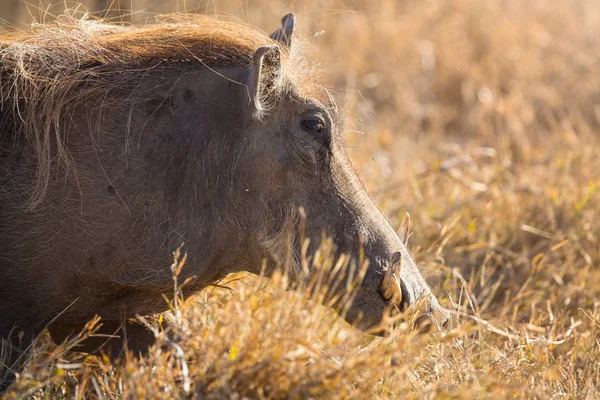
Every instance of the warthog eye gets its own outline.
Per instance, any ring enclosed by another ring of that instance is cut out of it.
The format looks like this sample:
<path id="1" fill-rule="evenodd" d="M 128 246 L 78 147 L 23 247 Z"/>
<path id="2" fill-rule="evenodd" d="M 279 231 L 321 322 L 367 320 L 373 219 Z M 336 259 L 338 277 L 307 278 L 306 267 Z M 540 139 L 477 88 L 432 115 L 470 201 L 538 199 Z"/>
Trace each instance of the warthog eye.
<path id="1" fill-rule="evenodd" d="M 315 133 L 319 135 L 323 135 L 326 128 L 325 122 L 322 119 L 318 118 L 310 118 L 312 119 L 307 119 L 303 120 L 302 124 L 305 130 L 312 133 Z"/>

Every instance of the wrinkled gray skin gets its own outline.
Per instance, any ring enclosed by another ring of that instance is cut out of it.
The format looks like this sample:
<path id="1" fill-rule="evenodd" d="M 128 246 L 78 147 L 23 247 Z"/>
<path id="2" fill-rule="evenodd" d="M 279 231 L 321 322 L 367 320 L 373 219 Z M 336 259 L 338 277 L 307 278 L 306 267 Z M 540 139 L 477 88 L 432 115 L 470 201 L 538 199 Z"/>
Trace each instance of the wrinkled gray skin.
<path id="1" fill-rule="evenodd" d="M 357 256 L 361 237 L 370 266 L 345 319 L 360 329 L 367 330 L 380 323 L 386 304 L 378 290 L 392 253 L 402 252 L 401 277 L 405 306 L 425 297 L 423 312 L 445 322 L 447 314 L 432 295 L 405 246 L 367 194 L 345 152 L 341 122 L 333 107 L 303 95 L 294 82 L 279 71 L 279 47 L 274 46 L 257 50 L 252 68 L 223 68 L 218 71 L 229 80 L 208 70 L 185 66 L 164 76 L 162 71 L 148 73 L 140 86 L 156 87 L 157 74 L 163 74 L 159 89 L 140 94 L 132 108 L 118 108 L 128 93 L 112 93 L 113 104 L 104 97 L 101 115 L 98 101 L 91 100 L 73 113 L 68 131 L 68 148 L 72 163 L 69 172 L 53 174 L 43 203 L 32 211 L 24 209 L 28 192 L 21 190 L 33 176 L 32 167 L 18 157 L 19 141 L 3 145 L 0 161 L 0 337 L 8 338 L 11 332 L 23 331 L 21 347 L 25 347 L 48 323 L 54 340 L 60 341 L 98 313 L 106 321 L 104 330 L 112 334 L 124 318 L 166 311 L 162 293 L 169 295 L 172 291 L 171 252 L 182 243 L 189 256 L 179 279 L 194 277 L 187 290 L 192 293 L 237 270 L 258 273 L 264 258 L 268 259 L 270 273 L 285 256 L 286 229 L 295 234 L 299 225 L 287 223 L 290 212 L 301 206 L 307 211 L 306 232 L 314 250 L 324 232 L 333 238 L 340 252 Z M 128 326 L 129 348 L 142 350 L 152 338 L 138 327 Z M 322 120 L 325 128 L 318 132 L 305 128 L 305 120 Z M 277 32 L 272 35 L 286 46 L 292 34 L 288 23 L 288 37 Z"/>

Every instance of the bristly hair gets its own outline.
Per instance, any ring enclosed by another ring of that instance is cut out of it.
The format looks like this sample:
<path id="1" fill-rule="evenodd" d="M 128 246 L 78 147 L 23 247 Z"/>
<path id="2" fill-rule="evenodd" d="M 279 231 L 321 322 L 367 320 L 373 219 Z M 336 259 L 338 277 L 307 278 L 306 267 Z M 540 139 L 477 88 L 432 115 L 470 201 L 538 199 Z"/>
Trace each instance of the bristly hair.
<path id="1" fill-rule="evenodd" d="M 79 19 L 63 15 L 55 23 L 33 26 L 29 32 L 13 32 L 0 34 L 0 118 L 14 118 L 15 134 L 21 135 L 31 147 L 33 161 L 37 167 L 37 178 L 29 207 L 36 207 L 42 200 L 48 184 L 51 163 L 57 161 L 64 166 L 68 165 L 68 156 L 61 131 L 65 110 L 108 89 L 118 87 L 131 88 L 132 72 L 154 70 L 164 67 L 183 64 L 200 68 L 247 67 L 251 65 L 254 52 L 261 46 L 277 43 L 263 33 L 245 24 L 202 15 L 180 15 L 158 17 L 155 23 L 138 26 L 128 26 L 109 24 L 101 20 Z M 305 62 L 285 62 L 292 56 L 285 46 L 281 46 L 284 73 L 305 84 L 310 79 L 303 79 Z M 0 120 L 0 127 L 7 122 Z"/>

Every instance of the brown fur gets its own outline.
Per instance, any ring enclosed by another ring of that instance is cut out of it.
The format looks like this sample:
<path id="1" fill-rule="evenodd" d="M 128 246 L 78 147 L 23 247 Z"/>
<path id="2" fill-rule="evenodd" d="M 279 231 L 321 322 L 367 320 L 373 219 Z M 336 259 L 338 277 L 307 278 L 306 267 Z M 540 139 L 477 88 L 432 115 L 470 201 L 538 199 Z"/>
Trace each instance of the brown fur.
<path id="1" fill-rule="evenodd" d="M 327 91 L 315 84 L 314 72 L 304 67 L 296 47 L 289 48 L 244 25 L 199 16 L 144 27 L 122 27 L 81 20 L 40 27 L 29 33 L 5 35 L 0 41 L 0 338 L 8 340 L 11 348 L 30 343 L 47 325 L 57 341 L 84 325 L 98 313 L 112 330 L 127 318 L 161 312 L 166 308 L 163 297 L 173 290 L 169 253 L 183 244 L 188 257 L 179 279 L 187 280 L 186 296 L 238 270 L 260 273 L 265 259 L 267 275 L 282 265 L 298 281 L 301 237 L 310 238 L 309 254 L 316 250 L 324 233 L 334 240 L 338 254 L 348 254 L 355 267 L 362 255 L 369 263 L 360 286 L 340 285 L 329 296 L 338 299 L 352 297 L 352 304 L 333 303 L 347 321 L 364 330 L 378 326 L 388 305 L 378 291 L 393 255 L 402 257 L 401 279 L 404 305 L 423 303 L 426 314 L 444 313 L 421 276 L 412 257 L 365 190 L 345 150 L 340 113 Z M 306 211 L 305 229 L 298 231 L 300 206 Z M 135 334 L 132 340 L 141 348 L 148 338 Z M 323 130 L 313 130 L 306 122 L 322 121 Z M 343 271 L 338 278 L 346 281 L 350 272 Z M 123 339 L 139 329 L 131 327 Z"/>

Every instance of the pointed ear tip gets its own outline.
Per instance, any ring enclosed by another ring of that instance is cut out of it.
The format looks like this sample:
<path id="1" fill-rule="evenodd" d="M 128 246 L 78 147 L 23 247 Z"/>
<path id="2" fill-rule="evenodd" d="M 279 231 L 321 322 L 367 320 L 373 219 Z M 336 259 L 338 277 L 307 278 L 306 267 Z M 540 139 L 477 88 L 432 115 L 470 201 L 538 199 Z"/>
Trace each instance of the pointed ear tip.
<path id="1" fill-rule="evenodd" d="M 286 15 L 281 19 L 281 28 L 286 34 L 291 36 L 293 33 L 295 27 L 296 21 L 296 16 L 292 13 L 290 13 Z"/>

